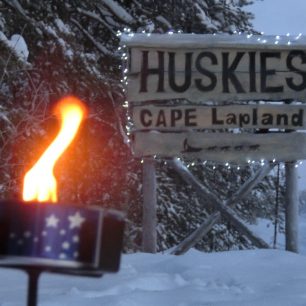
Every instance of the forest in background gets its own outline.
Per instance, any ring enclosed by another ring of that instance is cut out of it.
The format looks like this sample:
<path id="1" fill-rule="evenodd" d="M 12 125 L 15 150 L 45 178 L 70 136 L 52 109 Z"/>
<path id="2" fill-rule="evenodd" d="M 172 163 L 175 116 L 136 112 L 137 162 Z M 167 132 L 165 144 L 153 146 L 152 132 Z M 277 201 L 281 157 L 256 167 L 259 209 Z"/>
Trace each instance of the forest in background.
<path id="1" fill-rule="evenodd" d="M 166 1 L 132 0 L 60 1 L 0 0 L 0 64 L 1 68 L 0 97 L 0 194 L 2 199 L 19 198 L 23 175 L 43 151 L 57 132 L 58 124 L 52 114 L 52 106 L 61 97 L 68 94 L 76 95 L 88 104 L 89 114 L 77 139 L 57 165 L 56 172 L 59 182 L 59 198 L 61 202 L 116 208 L 125 211 L 127 215 L 127 224 L 125 248 L 129 252 L 139 250 L 141 245 L 142 187 L 142 167 L 141 160 L 134 158 L 127 140 L 126 129 L 128 122 L 127 109 L 122 106 L 125 100 L 122 84 L 122 52 L 118 49 L 120 42 L 117 32 L 127 28 L 134 32 L 163 33 L 170 31 L 188 33 L 227 33 L 233 35 L 256 32 L 252 27 L 252 14 L 246 11 L 249 0 L 176 0 Z M 158 250 L 162 251 L 177 244 L 201 223 L 212 211 L 207 202 L 199 200 L 193 188 L 187 185 L 165 160 L 156 160 L 158 183 Z M 278 181 L 276 168 L 252 192 L 246 199 L 234 205 L 234 209 L 241 219 L 248 223 L 255 223 L 257 217 L 267 218 L 278 222 L 278 230 L 283 232 L 284 206 L 283 192 L 284 186 L 282 170 Z M 196 161 L 189 164 L 189 169 L 204 185 L 224 200 L 231 196 L 260 166 L 254 165 L 245 166 L 238 169 L 214 164 L 204 165 Z M 251 248 L 252 244 L 246 238 L 241 236 L 227 220 L 221 220 L 197 246 L 200 250 L 211 251 Z M 20 54 L 16 48 L 23 40 L 28 49 L 28 54 Z M 278 187 L 280 208 L 276 215 L 275 208 Z"/>

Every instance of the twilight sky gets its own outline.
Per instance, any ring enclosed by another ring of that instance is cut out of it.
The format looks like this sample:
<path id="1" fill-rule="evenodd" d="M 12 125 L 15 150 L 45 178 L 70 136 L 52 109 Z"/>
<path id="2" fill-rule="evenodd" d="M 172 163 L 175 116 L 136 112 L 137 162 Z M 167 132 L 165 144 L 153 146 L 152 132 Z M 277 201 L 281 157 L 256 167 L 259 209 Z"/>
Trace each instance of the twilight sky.
<path id="1" fill-rule="evenodd" d="M 248 8 L 255 14 L 255 20 L 252 22 L 256 30 L 262 31 L 266 34 L 297 34 L 301 33 L 306 35 L 306 1 L 304 0 L 255 0 L 253 5 Z"/>
<path id="2" fill-rule="evenodd" d="M 306 0 L 255 0 L 253 5 L 247 9 L 255 14 L 255 18 L 253 21 L 254 28 L 259 31 L 261 31 L 268 35 L 273 34 L 280 35 L 289 33 L 292 34 L 297 34 L 301 33 L 306 36 Z M 299 165 L 299 190 L 306 189 L 306 159 L 300 167 Z"/>

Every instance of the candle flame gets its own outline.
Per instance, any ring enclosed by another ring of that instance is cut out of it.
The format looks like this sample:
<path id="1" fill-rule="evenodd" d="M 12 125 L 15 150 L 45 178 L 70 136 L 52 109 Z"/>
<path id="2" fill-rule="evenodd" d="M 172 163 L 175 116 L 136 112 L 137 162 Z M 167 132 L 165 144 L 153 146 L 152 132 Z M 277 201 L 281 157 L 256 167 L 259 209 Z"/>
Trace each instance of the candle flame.
<path id="1" fill-rule="evenodd" d="M 43 154 L 31 169 L 26 174 L 24 178 L 23 191 L 23 200 L 26 201 L 51 202 L 57 202 L 57 182 L 54 173 L 54 167 L 57 161 L 71 143 L 75 137 L 86 112 L 84 104 L 78 99 L 72 96 L 68 96 L 60 100 L 56 106 L 55 111 L 56 115 L 61 121 L 61 125 L 59 133 Z"/>

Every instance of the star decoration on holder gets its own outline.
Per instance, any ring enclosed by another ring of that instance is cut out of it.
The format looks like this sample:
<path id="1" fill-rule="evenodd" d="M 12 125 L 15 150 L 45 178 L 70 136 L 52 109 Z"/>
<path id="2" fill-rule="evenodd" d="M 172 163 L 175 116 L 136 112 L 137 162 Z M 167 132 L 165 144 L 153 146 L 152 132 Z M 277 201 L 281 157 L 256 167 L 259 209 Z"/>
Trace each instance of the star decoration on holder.
<path id="1" fill-rule="evenodd" d="M 53 214 L 51 215 L 50 216 L 46 218 L 46 227 L 52 227 L 57 228 L 58 224 L 60 220 L 59 218 L 58 218 Z"/>
<path id="2" fill-rule="evenodd" d="M 81 227 L 82 223 L 85 221 L 85 217 L 84 219 L 78 211 L 73 215 L 68 217 L 70 223 L 69 227 L 70 229 L 77 228 Z"/>
<path id="3" fill-rule="evenodd" d="M 96 253 L 95 248 L 96 239 L 98 235 L 96 233 L 98 228 L 99 216 L 95 211 L 83 211 L 80 209 L 72 209 L 68 208 L 65 210 L 52 206 L 52 210 L 41 205 L 39 214 L 44 215 L 44 218 L 38 219 L 34 222 L 26 222 L 26 226 L 20 228 L 16 223 L 16 228 L 12 227 L 8 233 L 10 244 L 9 248 L 11 254 L 18 256 L 32 256 L 36 258 L 42 258 L 65 261 L 87 262 L 91 263 Z M 84 247 L 86 243 L 86 249 Z"/>

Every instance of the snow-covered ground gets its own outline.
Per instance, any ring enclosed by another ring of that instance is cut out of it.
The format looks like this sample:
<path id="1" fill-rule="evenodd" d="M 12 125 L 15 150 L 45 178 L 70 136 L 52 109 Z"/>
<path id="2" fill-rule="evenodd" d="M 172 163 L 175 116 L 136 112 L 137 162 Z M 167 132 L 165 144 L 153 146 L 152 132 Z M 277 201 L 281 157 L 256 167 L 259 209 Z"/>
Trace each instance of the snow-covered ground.
<path id="1" fill-rule="evenodd" d="M 39 306 L 163 306 L 258 306 L 306 306 L 306 214 L 300 216 L 300 255 L 278 250 L 257 250 L 214 253 L 207 254 L 192 250 L 180 257 L 164 254 L 151 255 L 140 253 L 136 254 L 124 255 L 120 272 L 113 275 L 109 274 L 100 279 L 96 279 L 45 274 L 40 279 Z M 263 31 L 267 34 L 306 33 L 306 27 L 304 15 L 306 8 L 306 0 L 267 0 L 256 2 L 252 9 L 256 14 L 255 25 L 257 29 Z M 0 306 L 15 306 L 25 305 L 26 293 L 26 275 L 19 271 L 0 269 Z M 273 241 L 273 225 L 265 220 L 258 220 L 258 224 L 250 228 L 269 243 Z M 278 239 L 278 247 L 283 248 L 284 244 L 284 237 L 280 235 Z M 303 187 L 306 183 L 305 175 L 303 176 Z"/>
<path id="2" fill-rule="evenodd" d="M 183 256 L 176 256 L 165 254 L 158 254 L 154 255 L 142 253 L 123 255 L 121 269 L 118 274 L 107 274 L 102 279 L 97 279 L 49 274 L 43 274 L 40 280 L 39 301 L 40 306 L 132 306 L 240 306 L 283 306 L 306 305 L 306 214 L 300 215 L 300 243 L 302 256 L 281 250 L 256 250 L 213 253 L 203 253 L 195 250 L 191 250 Z M 25 274 L 18 271 L 6 269 L 0 269 L 0 306 L 7 306 L 25 305 L 27 279 Z M 261 219 L 252 229 L 268 242 L 272 244 L 273 228 L 272 223 Z M 278 244 L 281 248 L 283 244 L 283 237 L 279 236 Z"/>
<path id="3" fill-rule="evenodd" d="M 176 306 L 240 306 L 265 306 L 285 306 L 306 305 L 306 257 L 279 250 L 261 250 L 239 251 L 207 254 L 193 250 L 182 256 L 177 256 L 162 254 L 153 255 L 140 253 L 136 254 L 124 255 L 121 270 L 118 274 L 106 275 L 100 279 L 73 277 L 46 274 L 40 279 L 39 306 L 63 306 L 67 305 L 76 306 Z M 0 270 L 0 306 L 25 305 L 26 278 L 24 274 L 11 270 Z"/>

